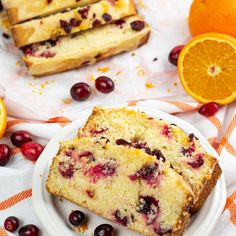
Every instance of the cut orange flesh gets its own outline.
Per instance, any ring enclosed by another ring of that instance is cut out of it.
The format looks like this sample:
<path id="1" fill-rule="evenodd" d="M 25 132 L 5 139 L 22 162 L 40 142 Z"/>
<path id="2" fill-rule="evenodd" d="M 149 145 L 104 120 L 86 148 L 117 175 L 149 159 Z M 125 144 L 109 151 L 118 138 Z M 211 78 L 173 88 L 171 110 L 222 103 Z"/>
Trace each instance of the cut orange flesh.
<path id="1" fill-rule="evenodd" d="M 190 41 L 183 49 L 180 54 L 178 61 L 178 70 L 181 82 L 188 94 L 200 102 L 205 103 L 212 102 L 216 102 L 220 104 L 227 104 L 234 101 L 236 98 L 236 39 L 227 35 L 215 33 L 207 33 L 199 36 Z"/>
<path id="2" fill-rule="evenodd" d="M 7 115 L 6 108 L 2 99 L 0 97 L 0 137 L 1 139 L 4 134 L 6 129 L 7 119 Z"/>

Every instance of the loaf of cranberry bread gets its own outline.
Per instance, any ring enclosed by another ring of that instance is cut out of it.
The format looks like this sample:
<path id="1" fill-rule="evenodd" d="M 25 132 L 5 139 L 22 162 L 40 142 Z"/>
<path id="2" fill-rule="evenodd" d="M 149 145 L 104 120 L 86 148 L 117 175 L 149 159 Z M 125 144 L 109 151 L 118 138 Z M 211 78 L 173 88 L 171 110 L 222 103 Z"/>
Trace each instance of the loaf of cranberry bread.
<path id="1" fill-rule="evenodd" d="M 84 6 L 92 3 L 100 1 L 98 0 L 32 0 L 2 0 L 2 3 L 7 12 L 9 19 L 9 20 L 12 25 L 21 22 L 37 17 L 48 15 L 57 12 L 68 9 L 68 8 L 72 8 L 80 6 Z"/>
<path id="2" fill-rule="evenodd" d="M 126 18 L 115 21 L 111 24 L 95 28 L 78 33 L 77 35 L 61 37 L 54 41 L 50 40 L 42 43 L 37 43 L 23 48 L 24 54 L 23 58 L 28 68 L 30 74 L 36 76 L 41 76 L 56 73 L 67 70 L 81 67 L 85 65 L 93 64 L 97 61 L 125 51 L 133 50 L 147 42 L 150 32 L 150 28 L 139 15 Z"/>
<path id="3" fill-rule="evenodd" d="M 122 108 L 120 109 L 104 109 L 98 107 L 94 109 L 92 114 L 85 125 L 83 129 L 79 131 L 79 137 L 103 137 L 108 139 L 111 143 L 128 147 L 141 149 L 150 154 L 169 161 L 176 172 L 182 175 L 185 180 L 189 183 L 192 188 L 195 195 L 195 200 L 194 205 L 190 211 L 194 213 L 200 208 L 212 190 L 221 174 L 221 169 L 216 159 L 203 150 L 197 138 L 192 134 L 187 134 L 174 124 L 171 124 L 166 121 L 155 119 L 146 115 L 146 114 Z"/>
<path id="4" fill-rule="evenodd" d="M 86 30 L 103 25 L 122 18 L 136 14 L 136 9 L 133 0 L 118 0 L 113 3 L 109 0 L 103 0 L 99 2 L 89 5 L 82 7 L 77 8 L 64 12 L 55 14 L 41 19 L 37 19 L 13 26 L 12 29 L 13 38 L 14 38 L 16 46 L 20 47 L 34 43 L 45 41 L 51 39 L 56 39 L 60 36 L 71 34 Z"/>
<path id="5" fill-rule="evenodd" d="M 100 215 L 105 218 L 139 232 L 146 236 L 161 235 L 181 235 L 189 218 L 189 209 L 193 200 L 193 194 L 191 189 L 181 176 L 177 174 L 174 170 L 164 163 L 138 149 L 133 149 L 123 146 L 112 145 L 104 140 L 96 141 L 91 138 L 83 138 L 70 141 L 63 142 L 57 155 L 54 159 L 50 169 L 50 173 L 47 180 L 46 185 L 47 190 L 54 195 L 65 198 Z"/>

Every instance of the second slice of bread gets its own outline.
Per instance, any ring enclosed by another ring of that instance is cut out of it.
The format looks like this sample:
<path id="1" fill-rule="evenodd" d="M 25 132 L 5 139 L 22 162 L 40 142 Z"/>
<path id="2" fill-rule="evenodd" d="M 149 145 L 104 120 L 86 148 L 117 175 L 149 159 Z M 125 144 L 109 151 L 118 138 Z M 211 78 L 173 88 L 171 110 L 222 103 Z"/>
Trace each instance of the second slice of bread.
<path id="1" fill-rule="evenodd" d="M 71 69 L 78 68 L 85 65 L 93 64 L 97 61 L 125 51 L 133 50 L 147 42 L 150 32 L 150 28 L 144 21 L 142 17 L 137 16 L 130 17 L 118 20 L 111 24 L 78 33 L 80 34 L 60 38 L 56 41 L 50 41 L 31 45 L 24 48 L 24 56 L 23 58 L 28 68 L 31 75 L 40 76 L 52 74 Z"/>
<path id="2" fill-rule="evenodd" d="M 12 29 L 12 33 L 17 47 L 20 47 L 34 43 L 39 42 L 45 41 L 51 39 L 56 39 L 57 37 L 75 33 L 81 31 L 87 30 L 91 28 L 110 23 L 113 21 L 129 16 L 137 14 L 133 0 L 117 0 L 114 4 L 108 0 L 101 0 L 103 1 L 86 6 L 73 9 L 66 12 L 59 13 L 41 19 L 37 19 L 13 26 Z"/>

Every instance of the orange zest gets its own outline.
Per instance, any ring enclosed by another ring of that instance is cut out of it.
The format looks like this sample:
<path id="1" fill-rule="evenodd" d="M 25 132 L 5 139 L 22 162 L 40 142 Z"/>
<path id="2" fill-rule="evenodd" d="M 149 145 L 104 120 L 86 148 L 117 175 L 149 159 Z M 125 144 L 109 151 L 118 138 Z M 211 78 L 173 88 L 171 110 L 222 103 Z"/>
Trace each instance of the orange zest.
<path id="1" fill-rule="evenodd" d="M 0 137 L 1 139 L 4 134 L 6 129 L 7 121 L 7 113 L 5 105 L 2 99 L 0 97 Z"/>
<path id="2" fill-rule="evenodd" d="M 216 102 L 223 105 L 235 101 L 236 97 L 236 39 L 228 35 L 215 33 L 209 33 L 200 35 L 191 40 L 183 49 L 180 54 L 178 61 L 178 70 L 181 83 L 188 94 L 201 103 Z"/>

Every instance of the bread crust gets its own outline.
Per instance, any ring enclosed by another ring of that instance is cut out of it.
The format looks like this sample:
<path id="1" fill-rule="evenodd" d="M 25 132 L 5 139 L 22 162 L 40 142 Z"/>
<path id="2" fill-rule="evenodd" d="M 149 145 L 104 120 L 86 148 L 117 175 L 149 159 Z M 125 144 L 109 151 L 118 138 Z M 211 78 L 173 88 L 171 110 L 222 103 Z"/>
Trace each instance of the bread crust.
<path id="1" fill-rule="evenodd" d="M 28 68 L 31 75 L 38 77 L 53 74 L 72 69 L 79 68 L 84 66 L 93 64 L 101 60 L 121 53 L 126 51 L 130 51 L 135 49 L 141 46 L 147 42 L 149 38 L 150 32 L 150 28 L 147 24 L 143 30 L 132 35 L 128 37 L 124 37 L 123 39 L 116 43 L 111 44 L 107 44 L 105 38 L 103 42 L 103 46 L 89 52 L 87 52 L 82 55 L 79 53 L 74 53 L 70 56 L 55 58 L 46 58 L 39 60 L 31 60 L 31 57 L 24 56 L 23 58 Z M 134 17 L 134 19 L 142 19 L 139 17 Z"/>
<path id="2" fill-rule="evenodd" d="M 128 16 L 135 15 L 136 13 L 135 5 L 133 0 L 118 0 L 113 4 L 108 0 L 103 0 L 99 2 L 92 4 L 88 6 L 76 8 L 66 12 L 58 13 L 54 15 L 49 16 L 42 19 L 37 19 L 13 26 L 11 29 L 14 40 L 17 47 L 20 47 L 39 42 L 45 41 L 67 35 L 90 29 L 96 26 L 96 22 L 99 22 L 99 25 L 104 25 L 111 22 Z M 71 30 L 67 31 L 66 32 L 60 24 L 61 20 L 65 21 L 69 23 L 71 19 L 73 19 L 80 23 L 79 25 L 71 26 Z M 113 18 L 109 22 L 102 18 L 105 13 L 110 15 Z M 82 16 L 79 12 L 83 12 L 84 9 L 88 11 L 86 17 Z"/>
<path id="3" fill-rule="evenodd" d="M 9 19 L 11 25 L 25 21 L 32 18 L 39 17 L 47 15 L 64 10 L 64 9 L 71 8 L 88 5 L 89 4 L 94 3 L 100 1 L 98 0 L 81 0 L 77 2 L 78 1 L 72 0 L 68 0 L 64 1 L 58 0 L 49 1 L 45 0 L 39 0 L 35 1 L 27 0 L 2 0 L 2 3 L 7 12 Z"/>
<path id="4" fill-rule="evenodd" d="M 218 162 L 214 157 L 214 163 L 212 169 L 212 173 L 210 179 L 206 179 L 204 184 L 199 195 L 198 199 L 190 210 L 191 213 L 193 214 L 197 212 L 202 206 L 208 197 L 212 190 L 215 186 L 222 173 L 222 171 Z"/>

